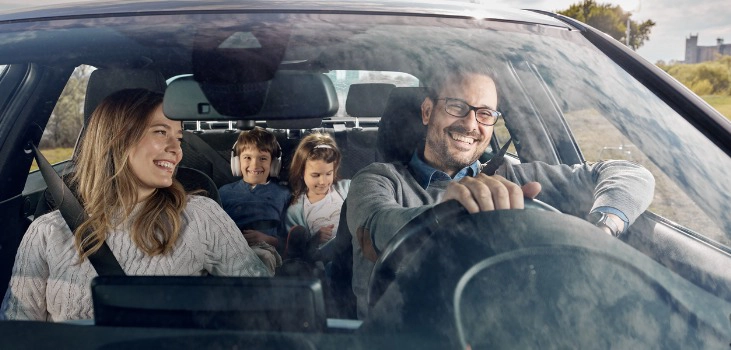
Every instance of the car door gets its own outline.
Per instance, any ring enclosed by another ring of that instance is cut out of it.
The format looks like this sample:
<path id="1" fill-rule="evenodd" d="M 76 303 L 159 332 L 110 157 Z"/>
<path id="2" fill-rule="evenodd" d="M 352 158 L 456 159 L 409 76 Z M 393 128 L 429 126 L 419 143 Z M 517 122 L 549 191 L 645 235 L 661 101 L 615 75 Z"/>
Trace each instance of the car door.
<path id="1" fill-rule="evenodd" d="M 0 150 L 0 176 L 3 180 L 3 184 L 0 188 L 0 222 L 3 222 L 3 233 L 0 237 L 0 285 L 7 286 L 18 245 L 22 236 L 30 222 L 43 186 L 38 186 L 28 191 L 24 191 L 33 158 L 28 142 L 38 144 L 49 117 L 64 86 L 73 68 L 62 66 L 56 67 L 28 63 L 8 65 L 4 73 L 0 78 L 0 102 L 4 107 L 0 113 Z M 31 178 L 31 183 L 38 183 Z"/>

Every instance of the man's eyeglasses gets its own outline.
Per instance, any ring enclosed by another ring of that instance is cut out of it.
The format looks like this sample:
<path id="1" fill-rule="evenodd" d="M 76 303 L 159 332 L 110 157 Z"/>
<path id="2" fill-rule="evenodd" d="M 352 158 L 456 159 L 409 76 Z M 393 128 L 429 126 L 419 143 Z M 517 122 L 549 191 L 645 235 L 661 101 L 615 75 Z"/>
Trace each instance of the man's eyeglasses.
<path id="1" fill-rule="evenodd" d="M 481 124 L 488 126 L 494 125 L 502 114 L 498 111 L 483 107 L 474 107 L 459 99 L 451 98 L 441 98 L 435 100 L 444 100 L 445 112 L 457 118 L 463 118 L 468 115 L 471 111 L 475 110 L 476 121 Z"/>

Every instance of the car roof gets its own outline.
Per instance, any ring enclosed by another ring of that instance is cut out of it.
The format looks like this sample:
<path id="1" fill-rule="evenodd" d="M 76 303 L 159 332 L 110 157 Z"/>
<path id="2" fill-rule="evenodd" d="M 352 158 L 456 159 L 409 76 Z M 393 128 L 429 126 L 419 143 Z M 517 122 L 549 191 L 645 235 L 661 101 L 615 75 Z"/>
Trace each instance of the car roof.
<path id="1" fill-rule="evenodd" d="M 210 1 L 188 0 L 160 1 L 138 0 L 105 1 L 73 2 L 37 7 L 0 11 L 0 24 L 16 22 L 97 16 L 119 15 L 168 14 L 191 12 L 265 11 L 280 12 L 319 11 L 331 13 L 363 13 L 409 15 L 427 15 L 482 19 L 488 19 L 539 24 L 575 29 L 566 23 L 537 12 L 499 6 L 456 1 L 368 1 L 313 1 L 267 0 L 245 1 L 228 0 Z"/>

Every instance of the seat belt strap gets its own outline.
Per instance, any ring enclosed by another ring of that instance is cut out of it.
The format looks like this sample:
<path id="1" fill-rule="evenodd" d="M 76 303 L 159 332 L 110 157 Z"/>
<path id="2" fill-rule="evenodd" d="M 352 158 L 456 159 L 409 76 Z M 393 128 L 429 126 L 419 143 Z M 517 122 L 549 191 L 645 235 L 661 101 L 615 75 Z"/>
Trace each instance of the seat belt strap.
<path id="1" fill-rule="evenodd" d="M 59 210 L 66 223 L 73 233 L 79 225 L 83 223 L 87 216 L 80 203 L 62 179 L 34 144 L 31 141 L 31 146 L 41 173 L 54 200 L 57 204 Z M 114 256 L 107 244 L 103 242 L 101 248 L 87 257 L 99 276 L 106 275 L 117 275 L 121 276 L 126 275 Z M 87 230 L 84 234 L 84 238 L 91 233 Z"/>
<path id="2" fill-rule="evenodd" d="M 504 157 L 512 141 L 512 138 L 509 138 L 505 144 L 501 148 L 496 155 L 492 157 L 489 161 L 485 163 L 480 165 L 481 169 L 481 172 L 486 174 L 490 176 L 494 175 L 497 169 L 501 166 L 504 161 Z"/>

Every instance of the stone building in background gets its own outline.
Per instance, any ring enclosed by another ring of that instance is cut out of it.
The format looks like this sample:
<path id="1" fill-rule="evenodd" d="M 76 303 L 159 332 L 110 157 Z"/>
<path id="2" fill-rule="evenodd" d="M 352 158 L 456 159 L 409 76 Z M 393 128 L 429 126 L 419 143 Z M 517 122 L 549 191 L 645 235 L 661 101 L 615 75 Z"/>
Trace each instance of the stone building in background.
<path id="1" fill-rule="evenodd" d="M 717 38 L 717 44 L 714 46 L 698 46 L 698 34 L 694 35 L 691 34 L 689 38 L 686 38 L 685 57 L 684 63 L 689 64 L 697 63 L 714 60 L 717 55 L 731 55 L 731 44 L 724 44 L 724 38 Z"/>

